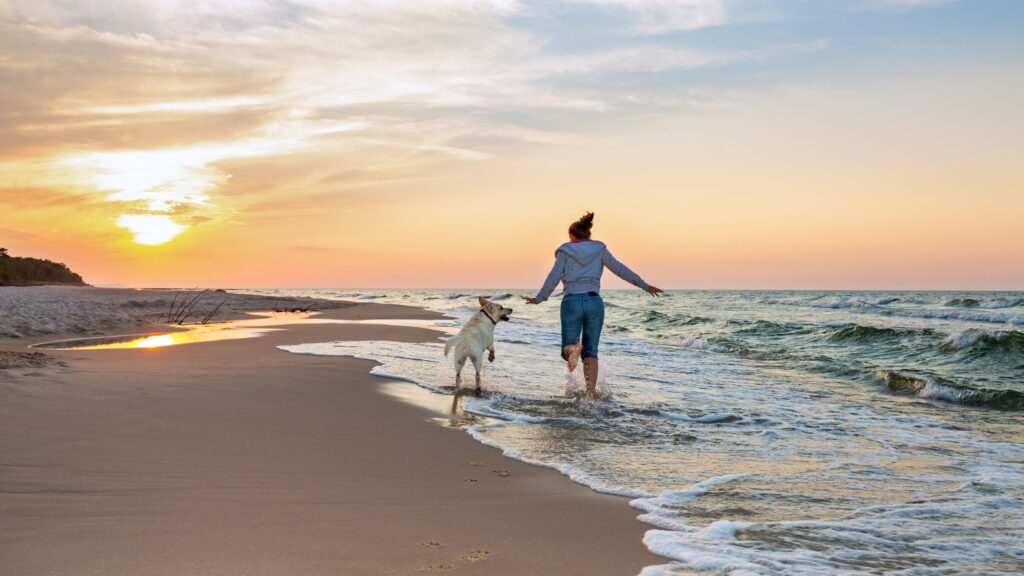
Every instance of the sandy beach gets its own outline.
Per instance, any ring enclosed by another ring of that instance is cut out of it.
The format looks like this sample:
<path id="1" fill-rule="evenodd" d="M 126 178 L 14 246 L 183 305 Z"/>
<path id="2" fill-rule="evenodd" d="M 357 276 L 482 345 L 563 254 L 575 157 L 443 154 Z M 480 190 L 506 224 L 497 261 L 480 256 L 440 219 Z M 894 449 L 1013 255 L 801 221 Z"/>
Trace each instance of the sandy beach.
<path id="1" fill-rule="evenodd" d="M 438 333 L 415 327 L 372 324 L 298 323 L 260 337 L 140 350 L 25 350 L 28 344 L 57 338 L 151 328 L 159 306 L 123 304 L 155 296 L 137 292 L 47 288 L 14 296 L 5 289 L 0 327 L 20 338 L 0 338 L 0 355 L 7 365 L 0 375 L 0 575 L 71 574 L 306 574 L 635 574 L 645 565 L 663 563 L 641 544 L 646 529 L 624 498 L 602 495 L 575 484 L 554 471 L 507 459 L 457 429 L 439 425 L 440 412 L 395 399 L 381 391 L 415 387 L 368 375 L 372 361 L 292 354 L 274 348 L 280 345 L 337 340 L 387 340 L 419 342 L 435 339 Z M 399 306 L 357 303 L 324 311 L 320 319 L 437 318 L 433 312 Z M 25 302 L 33 294 L 60 300 L 66 308 L 79 310 L 71 321 L 59 312 L 28 326 L 26 319 L 47 314 Z M 274 302 L 237 296 L 233 312 L 274 308 Z M 117 315 L 74 304 L 79 295 L 86 301 L 104 300 Z"/>

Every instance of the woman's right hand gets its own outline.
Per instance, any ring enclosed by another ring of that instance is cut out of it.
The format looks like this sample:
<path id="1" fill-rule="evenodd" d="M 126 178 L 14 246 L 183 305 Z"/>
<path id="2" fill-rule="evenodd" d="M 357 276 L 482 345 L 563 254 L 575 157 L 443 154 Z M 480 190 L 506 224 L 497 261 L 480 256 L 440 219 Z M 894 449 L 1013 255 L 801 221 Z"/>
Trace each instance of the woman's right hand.
<path id="1" fill-rule="evenodd" d="M 536 305 L 537 301 L 535 297 L 523 297 L 523 300 L 528 304 L 532 304 Z"/>
<path id="2" fill-rule="evenodd" d="M 646 290 L 649 294 L 656 297 L 665 292 L 661 289 L 657 287 L 653 286 L 649 286 Z"/>

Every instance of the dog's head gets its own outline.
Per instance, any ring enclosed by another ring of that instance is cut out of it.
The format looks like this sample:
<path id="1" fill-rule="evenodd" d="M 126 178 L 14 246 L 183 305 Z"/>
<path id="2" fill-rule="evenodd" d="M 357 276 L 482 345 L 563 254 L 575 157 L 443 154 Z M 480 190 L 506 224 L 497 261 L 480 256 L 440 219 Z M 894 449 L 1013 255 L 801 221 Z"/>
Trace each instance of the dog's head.
<path id="1" fill-rule="evenodd" d="M 483 297 L 479 297 L 479 302 L 481 307 L 491 318 L 506 321 L 510 320 L 508 316 L 514 311 L 510 308 L 503 307 L 499 304 L 490 301 Z"/>

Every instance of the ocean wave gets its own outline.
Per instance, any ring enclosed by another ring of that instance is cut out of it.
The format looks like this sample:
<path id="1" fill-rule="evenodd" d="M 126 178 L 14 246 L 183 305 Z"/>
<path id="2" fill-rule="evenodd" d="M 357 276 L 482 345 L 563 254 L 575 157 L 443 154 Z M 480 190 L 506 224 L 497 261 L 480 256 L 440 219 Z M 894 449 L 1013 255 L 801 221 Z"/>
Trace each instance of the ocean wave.
<path id="1" fill-rule="evenodd" d="M 975 298 L 956 298 L 950 300 L 945 303 L 945 306 L 952 307 L 962 307 L 971 308 L 978 307 L 981 301 Z"/>
<path id="2" fill-rule="evenodd" d="M 860 298 L 856 297 L 841 299 L 830 299 L 824 300 L 816 299 L 804 302 L 807 306 L 819 308 L 831 308 L 835 309 L 844 308 L 857 308 L 867 306 L 882 306 L 899 301 L 899 297 Z"/>
<path id="3" fill-rule="evenodd" d="M 686 338 L 678 342 L 679 346 L 686 348 L 722 353 L 726 353 L 735 352 L 732 348 L 711 342 L 705 339 L 697 338 Z"/>
<path id="4" fill-rule="evenodd" d="M 964 405 L 1010 411 L 1024 410 L 1024 393 L 1013 390 L 996 390 L 964 386 L 936 378 L 902 374 L 894 371 L 880 370 L 875 375 L 894 393 L 913 395 L 919 397 Z"/>
<path id="5" fill-rule="evenodd" d="M 500 294 L 491 296 L 488 300 L 495 301 L 501 301 L 506 300 L 510 298 L 515 295 L 509 293 Z"/>
<path id="6" fill-rule="evenodd" d="M 761 319 L 752 322 L 744 320 L 731 320 L 726 323 L 741 327 L 733 332 L 735 334 L 758 336 L 785 336 L 790 335 L 805 334 L 811 331 L 809 327 L 801 324 L 791 323 L 779 323 Z"/>
<path id="7" fill-rule="evenodd" d="M 1024 305 L 1024 299 L 1009 300 L 1001 299 L 996 299 L 992 300 L 986 300 L 980 303 L 979 307 L 993 309 L 1006 308 Z"/>
<path id="8" fill-rule="evenodd" d="M 934 335 L 935 331 L 928 329 L 915 329 L 880 327 L 855 324 L 849 324 L 835 327 L 835 331 L 830 334 L 827 339 L 833 342 L 868 342 L 882 340 L 887 340 L 904 336 L 911 336 Z"/>
<path id="9" fill-rule="evenodd" d="M 986 353 L 1024 353 L 1024 333 L 1014 330 L 989 330 L 970 329 L 953 333 L 940 344 L 945 350 L 956 351 L 969 350 Z"/>
<path id="10" fill-rule="evenodd" d="M 874 314 L 885 316 L 945 320 L 957 320 L 979 322 L 1024 325 L 1024 314 L 1003 313 L 975 310 L 921 309 L 891 308 L 875 305 L 863 300 L 856 299 L 852 302 L 848 300 L 819 302 L 815 301 L 775 300 L 767 299 L 759 302 L 763 304 L 802 307 L 840 309 L 848 309 L 852 312 Z"/>
<path id="11" fill-rule="evenodd" d="M 1012 298 L 1008 299 L 1004 298 L 985 299 L 971 298 L 954 298 L 944 304 L 949 307 L 976 308 L 997 309 L 1014 307 L 1024 305 L 1024 299 L 1020 298 Z"/>
<path id="12" fill-rule="evenodd" d="M 713 423 L 729 423 L 741 421 L 742 417 L 727 412 L 707 414 L 698 416 L 691 416 L 684 414 L 658 411 L 658 416 L 671 420 L 683 422 L 688 422 L 708 424 Z"/>
<path id="13" fill-rule="evenodd" d="M 898 336 L 900 332 L 892 328 L 865 326 L 857 324 L 851 324 L 841 328 L 829 335 L 828 340 L 833 342 L 854 341 L 861 342 L 882 339 L 887 339 Z"/>
<path id="14" fill-rule="evenodd" d="M 668 314 L 654 310 L 648 310 L 641 312 L 637 312 L 632 315 L 637 318 L 640 323 L 650 326 L 662 327 L 669 326 L 684 326 L 710 323 L 714 321 L 713 319 L 699 316 L 693 316 L 685 314 Z"/>

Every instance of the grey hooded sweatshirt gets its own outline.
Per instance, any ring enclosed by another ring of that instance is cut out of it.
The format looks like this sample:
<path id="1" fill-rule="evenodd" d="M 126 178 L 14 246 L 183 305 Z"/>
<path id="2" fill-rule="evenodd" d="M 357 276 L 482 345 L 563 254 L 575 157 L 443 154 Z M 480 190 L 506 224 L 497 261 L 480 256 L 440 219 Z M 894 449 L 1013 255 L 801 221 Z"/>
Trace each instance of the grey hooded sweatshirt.
<path id="1" fill-rule="evenodd" d="M 605 267 L 624 280 L 646 291 L 650 287 L 641 277 L 615 258 L 603 242 L 588 240 L 575 242 L 565 243 L 556 250 L 555 263 L 536 298 L 538 304 L 548 299 L 560 281 L 564 283 L 564 295 L 599 291 L 601 276 Z"/>

